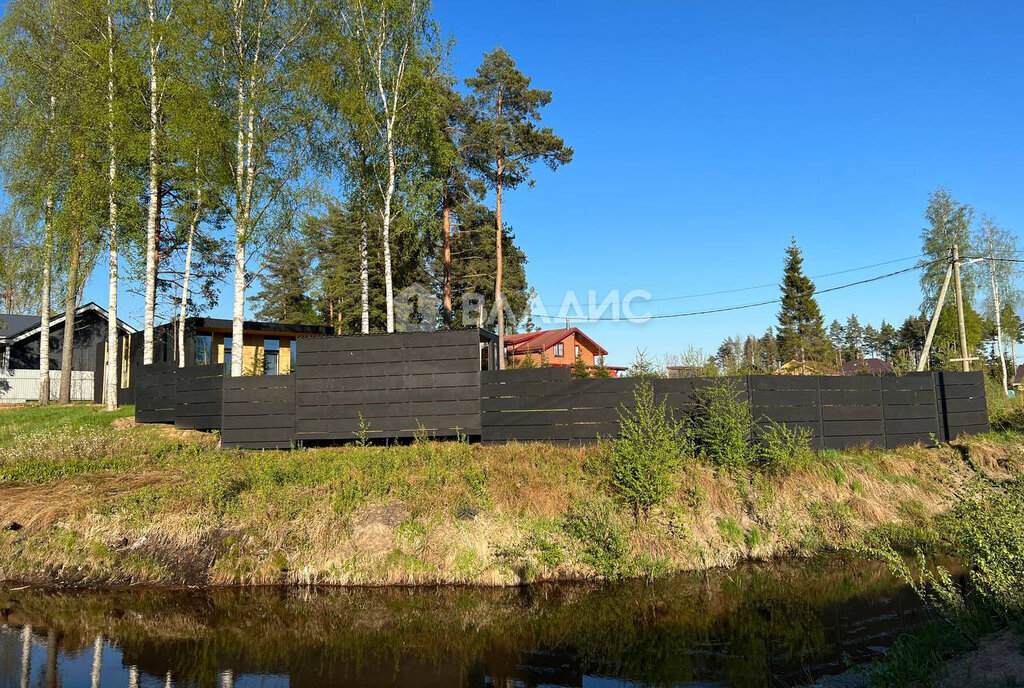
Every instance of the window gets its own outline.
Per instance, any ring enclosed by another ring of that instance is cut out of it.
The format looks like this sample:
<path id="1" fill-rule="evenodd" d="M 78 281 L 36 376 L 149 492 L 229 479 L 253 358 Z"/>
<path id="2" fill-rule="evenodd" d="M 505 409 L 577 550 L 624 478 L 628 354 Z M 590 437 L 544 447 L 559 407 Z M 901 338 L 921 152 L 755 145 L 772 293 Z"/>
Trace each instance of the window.
<path id="1" fill-rule="evenodd" d="M 264 340 L 264 375 L 279 375 L 279 370 L 280 340 L 275 338 L 268 338 Z"/>
<path id="2" fill-rule="evenodd" d="M 292 339 L 289 344 L 290 358 L 290 372 L 294 372 L 296 368 L 297 356 L 297 339 Z"/>
<path id="3" fill-rule="evenodd" d="M 553 348 L 553 356 L 557 358 L 562 358 L 564 355 L 564 343 L 556 343 Z"/>
<path id="4" fill-rule="evenodd" d="M 212 335 L 208 334 L 197 334 L 194 339 L 194 361 L 197 366 L 210 364 L 213 362 L 212 353 Z"/>
<path id="5" fill-rule="evenodd" d="M 574 353 L 576 359 L 581 357 L 581 348 L 579 344 L 575 345 L 575 349 Z"/>
<path id="6" fill-rule="evenodd" d="M 231 366 L 232 342 L 232 337 L 225 337 L 223 345 L 223 362 L 226 370 L 230 372 Z"/>

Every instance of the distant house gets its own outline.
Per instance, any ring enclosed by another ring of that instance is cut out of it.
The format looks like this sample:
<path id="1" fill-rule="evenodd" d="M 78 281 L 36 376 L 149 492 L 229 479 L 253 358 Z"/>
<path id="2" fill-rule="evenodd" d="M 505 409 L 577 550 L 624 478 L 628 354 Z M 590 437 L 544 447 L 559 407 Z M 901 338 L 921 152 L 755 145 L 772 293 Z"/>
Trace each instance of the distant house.
<path id="1" fill-rule="evenodd" d="M 1012 386 L 1021 386 L 1024 382 L 1024 365 L 1019 365 L 1016 370 L 1015 374 L 1012 381 Z"/>
<path id="2" fill-rule="evenodd" d="M 872 375 L 879 376 L 893 373 L 894 371 L 891 365 L 882 359 L 876 358 L 867 358 L 848 361 L 843 364 L 843 374 L 848 376 L 853 375 Z"/>
<path id="3" fill-rule="evenodd" d="M 529 359 L 535 365 L 549 365 L 553 367 L 571 367 L 579 357 L 590 370 L 599 367 L 609 352 L 578 328 L 573 328 L 546 330 L 505 336 L 506 360 L 510 366 L 521 365 Z M 613 378 L 626 369 L 622 367 L 606 366 Z"/>
<path id="4" fill-rule="evenodd" d="M 0 389 L 0 401 L 17 403 L 38 400 L 38 371 L 40 363 L 41 320 L 39 316 L 0 314 L 0 370 L 4 375 Z M 106 359 L 107 325 L 108 312 L 103 308 L 91 302 L 78 308 L 75 313 L 72 359 L 73 383 L 73 399 L 77 401 L 93 400 L 102 388 L 103 371 Z M 53 373 L 51 384 L 51 394 L 56 397 L 62 360 L 65 316 L 61 313 L 50 318 L 50 368 Z M 118 320 L 119 339 L 123 342 L 137 330 Z"/>
<path id="5" fill-rule="evenodd" d="M 843 373 L 823 363 L 793 359 L 785 363 L 780 367 L 779 374 L 784 375 L 804 375 L 827 376 L 837 376 Z"/>
<path id="6" fill-rule="evenodd" d="M 183 356 L 185 366 L 220 364 L 230 367 L 232 356 L 242 353 L 244 374 L 249 375 L 274 375 L 290 373 L 296 354 L 296 340 L 303 337 L 334 335 L 333 327 L 250 321 L 243 322 L 243 342 L 240 348 L 232 340 L 232 320 L 200 317 L 185 318 L 184 350 L 179 352 L 177 338 L 177 322 L 173 321 L 154 328 L 154 363 L 180 363 Z M 131 341 L 131 360 L 134 365 L 142 364 L 143 335 L 138 332 Z"/>

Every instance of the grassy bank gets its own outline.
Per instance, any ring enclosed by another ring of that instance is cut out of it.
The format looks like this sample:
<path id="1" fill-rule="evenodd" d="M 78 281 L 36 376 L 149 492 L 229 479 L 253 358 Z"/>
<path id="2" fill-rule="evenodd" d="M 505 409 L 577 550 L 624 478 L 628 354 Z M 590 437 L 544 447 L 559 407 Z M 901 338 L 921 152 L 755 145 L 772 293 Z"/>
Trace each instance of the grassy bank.
<path id="1" fill-rule="evenodd" d="M 110 415 L 90 407 L 0 410 L 0 580 L 66 584 L 421 584 L 448 583 L 504 585 L 536 580 L 639 576 L 731 565 L 740 561 L 858 546 L 884 533 L 915 541 L 928 540 L 934 516 L 947 512 L 966 493 L 1024 472 L 1024 437 L 1005 433 L 968 439 L 951 447 L 819 453 L 784 471 L 686 461 L 672 467 L 664 500 L 636 518 L 609 486 L 606 447 L 575 448 L 544 445 L 485 446 L 428 442 L 393 448 L 353 446 L 291 452 L 259 452 L 217 449 L 217 436 L 133 423 L 130 408 Z"/>

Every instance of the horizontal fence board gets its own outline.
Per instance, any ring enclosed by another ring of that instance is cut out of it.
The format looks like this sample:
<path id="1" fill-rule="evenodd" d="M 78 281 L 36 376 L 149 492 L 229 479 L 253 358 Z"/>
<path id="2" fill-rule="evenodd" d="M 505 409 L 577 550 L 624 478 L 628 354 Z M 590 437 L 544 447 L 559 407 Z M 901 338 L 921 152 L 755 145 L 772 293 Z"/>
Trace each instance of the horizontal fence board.
<path id="1" fill-rule="evenodd" d="M 883 414 L 886 419 L 929 419 L 934 425 L 937 421 L 936 411 L 936 407 L 933 402 L 932 404 L 908 405 L 883 405 Z"/>
<path id="2" fill-rule="evenodd" d="M 818 408 L 814 406 L 796 406 L 768 407 L 754 406 L 752 409 L 752 414 L 755 421 L 759 421 L 763 419 L 773 420 L 779 422 L 804 422 L 817 424 L 820 420 L 820 413 Z"/>
<path id="3" fill-rule="evenodd" d="M 567 368 L 537 368 L 533 369 L 494 370 L 481 372 L 481 385 L 496 384 L 507 382 L 569 382 L 571 377 L 571 370 Z"/>
<path id="4" fill-rule="evenodd" d="M 935 385 L 934 376 L 930 373 L 914 373 L 903 376 L 884 376 L 880 377 L 882 389 L 887 392 L 892 391 L 934 390 Z"/>
<path id="5" fill-rule="evenodd" d="M 879 376 L 828 376 L 820 378 L 820 388 L 822 392 L 843 391 L 880 391 L 882 387 Z"/>
<path id="6" fill-rule="evenodd" d="M 965 398 L 946 399 L 939 402 L 940 411 L 948 415 L 956 413 L 978 411 L 987 411 L 986 399 L 983 397 L 971 397 Z"/>
<path id="7" fill-rule="evenodd" d="M 869 436 L 880 436 L 884 434 L 884 421 L 880 419 L 875 420 L 859 421 L 825 421 L 823 425 L 825 437 L 862 435 Z"/>
<path id="8" fill-rule="evenodd" d="M 818 391 L 806 390 L 795 391 L 791 390 L 779 391 L 751 390 L 751 402 L 760 406 L 816 406 L 819 402 Z"/>
<path id="9" fill-rule="evenodd" d="M 924 444 L 930 446 L 934 444 L 931 433 L 895 433 L 886 435 L 886 448 L 894 448 L 917 444 Z"/>
<path id="10" fill-rule="evenodd" d="M 485 425 L 482 429 L 482 440 L 486 442 L 495 442 L 518 441 L 526 442 L 539 441 L 571 441 L 573 437 L 571 427 L 567 425 L 559 426 L 548 425 L 530 426 L 506 426 L 490 427 Z"/>
<path id="11" fill-rule="evenodd" d="M 515 397 L 519 398 L 544 397 L 571 393 L 570 382 L 514 382 L 501 385 L 481 385 L 481 397 L 488 398 Z"/>
<path id="12" fill-rule="evenodd" d="M 823 441 L 823 446 L 825 449 L 838 450 L 843 450 L 861 447 L 868 447 L 885 448 L 885 439 L 882 434 L 871 436 L 864 435 L 844 436 L 826 436 Z"/>
<path id="13" fill-rule="evenodd" d="M 821 407 L 821 416 L 824 421 L 856 421 L 879 420 L 883 418 L 883 408 L 881 405 L 849 406 L 831 405 Z"/>
<path id="14" fill-rule="evenodd" d="M 938 432 L 936 423 L 934 418 L 930 419 L 916 419 L 894 420 L 886 419 L 885 424 L 885 431 L 887 436 L 891 434 L 896 435 L 912 433 L 922 434 L 926 435 Z"/>
<path id="15" fill-rule="evenodd" d="M 421 429 L 450 431 L 453 435 L 457 427 L 467 434 L 472 430 L 479 428 L 479 417 L 474 415 L 463 416 L 451 415 L 427 417 L 420 419 L 410 417 L 394 418 L 378 418 L 367 421 L 361 429 L 358 419 L 342 419 L 296 420 L 295 434 L 298 439 L 329 439 L 346 440 L 358 438 L 363 432 L 370 437 L 387 434 L 396 431 L 406 431 L 412 434 Z"/>
<path id="16" fill-rule="evenodd" d="M 571 402 L 571 394 L 554 394 L 549 396 L 539 397 L 532 397 L 528 399 L 529 404 L 521 397 L 491 398 L 481 398 L 480 405 L 482 411 L 492 412 L 510 410 L 514 411 L 525 408 L 548 409 L 569 409 Z"/>
<path id="17" fill-rule="evenodd" d="M 513 426 L 534 426 L 548 424 L 564 424 L 570 422 L 570 413 L 566 410 L 545 411 L 541 410 L 492 413 L 481 413 L 482 423 L 486 427 Z"/>
<path id="18" fill-rule="evenodd" d="M 815 377 L 805 376 L 783 376 L 755 375 L 747 377 L 751 392 L 758 391 L 808 391 L 817 393 L 819 383 Z"/>
<path id="19" fill-rule="evenodd" d="M 906 405 L 925 405 L 934 406 L 935 402 L 935 392 L 931 390 L 908 390 L 904 391 L 886 391 L 883 396 L 884 402 L 887 406 Z"/>
<path id="20" fill-rule="evenodd" d="M 882 394 L 880 389 L 872 390 L 822 390 L 820 397 L 820 403 L 824 406 L 880 406 L 882 401 Z"/>
<path id="21" fill-rule="evenodd" d="M 619 409 L 601 408 L 578 408 L 574 407 L 571 411 L 571 419 L 574 424 L 585 423 L 619 423 L 621 411 Z"/>

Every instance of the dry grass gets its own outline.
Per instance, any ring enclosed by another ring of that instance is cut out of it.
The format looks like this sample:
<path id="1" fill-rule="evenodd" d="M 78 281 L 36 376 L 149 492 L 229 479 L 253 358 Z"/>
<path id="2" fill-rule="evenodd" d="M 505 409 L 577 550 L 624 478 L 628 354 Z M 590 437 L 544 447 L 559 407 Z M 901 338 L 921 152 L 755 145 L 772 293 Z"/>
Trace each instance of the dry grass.
<path id="1" fill-rule="evenodd" d="M 1024 464 L 1024 442 L 1012 436 L 974 438 L 954 448 L 820 453 L 807 467 L 785 476 L 721 472 L 690 462 L 678 472 L 677 490 L 665 506 L 640 523 L 614 505 L 598 469 L 601 449 L 531 444 L 477 446 L 455 443 L 421 443 L 393 449 L 349 447 L 293 452 L 219 451 L 212 436 L 136 424 L 92 411 L 35 410 L 46 418 L 33 419 L 31 411 L 13 411 L 0 422 L 0 436 L 17 437 L 35 448 L 36 457 L 0 452 L 0 525 L 16 522 L 21 529 L 0 531 L 0 579 L 77 584 L 114 583 L 216 584 L 408 584 L 465 583 L 502 586 L 528 580 L 565 579 L 608 575 L 651 576 L 670 571 L 725 566 L 742 560 L 855 546 L 874 528 L 927 530 L 932 520 L 975 484 L 1020 473 Z M 579 504 L 596 508 L 583 536 L 565 526 Z M 74 433 L 78 439 L 69 453 L 59 445 Z"/>

